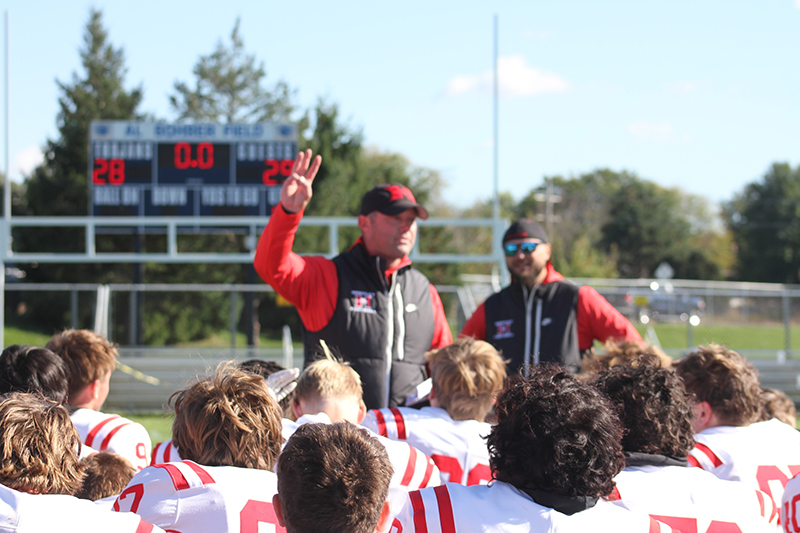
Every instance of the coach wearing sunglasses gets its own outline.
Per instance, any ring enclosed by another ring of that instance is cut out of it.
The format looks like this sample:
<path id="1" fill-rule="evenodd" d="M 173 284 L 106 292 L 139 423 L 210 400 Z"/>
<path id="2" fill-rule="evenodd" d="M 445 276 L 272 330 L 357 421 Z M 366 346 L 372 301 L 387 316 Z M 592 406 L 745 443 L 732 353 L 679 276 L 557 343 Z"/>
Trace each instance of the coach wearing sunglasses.
<path id="1" fill-rule="evenodd" d="M 508 374 L 516 373 L 523 367 L 527 376 L 530 366 L 546 362 L 558 363 L 574 371 L 580 370 L 581 356 L 592 347 L 594 340 L 604 342 L 609 339 L 641 341 L 641 337 L 630 322 L 590 286 L 579 286 L 567 281 L 550 263 L 551 249 L 545 230 L 536 222 L 524 218 L 514 222 L 503 235 L 503 247 L 512 282 L 509 286 L 488 298 L 475 312 L 465 325 L 460 335 L 485 340 L 494 345 L 508 362 Z"/>

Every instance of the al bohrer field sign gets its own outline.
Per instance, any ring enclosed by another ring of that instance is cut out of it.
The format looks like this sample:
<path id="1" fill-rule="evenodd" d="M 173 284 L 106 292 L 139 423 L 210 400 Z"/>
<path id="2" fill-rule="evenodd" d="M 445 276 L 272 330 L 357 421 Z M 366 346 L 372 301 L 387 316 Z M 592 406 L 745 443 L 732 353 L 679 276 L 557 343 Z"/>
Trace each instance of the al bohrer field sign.
<path id="1" fill-rule="evenodd" d="M 283 124 L 176 124 L 116 121 L 93 121 L 90 132 L 90 213 L 95 216 L 266 216 L 279 201 L 280 184 L 290 173 L 298 149 L 296 125 Z"/>

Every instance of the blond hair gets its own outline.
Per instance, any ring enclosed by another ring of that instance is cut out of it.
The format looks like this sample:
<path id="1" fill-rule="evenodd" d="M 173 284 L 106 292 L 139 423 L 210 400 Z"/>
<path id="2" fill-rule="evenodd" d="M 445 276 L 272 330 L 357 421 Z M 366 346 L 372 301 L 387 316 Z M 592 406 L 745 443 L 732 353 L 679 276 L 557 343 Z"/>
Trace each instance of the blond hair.
<path id="1" fill-rule="evenodd" d="M 487 342 L 470 338 L 459 338 L 449 346 L 428 352 L 426 356 L 430 369 L 436 397 L 441 407 L 445 409 L 454 420 L 467 420 L 472 419 L 483 421 L 491 408 L 494 398 L 503 386 L 506 375 L 506 365 L 495 348 Z"/>
<path id="2" fill-rule="evenodd" d="M 746 426 L 758 420 L 761 410 L 761 390 L 757 369 L 741 355 L 720 345 L 711 344 L 707 346 L 701 346 L 694 352 L 690 353 L 675 364 L 676 373 L 682 378 L 687 391 L 695 396 L 697 402 L 707 402 L 722 425 L 739 426 Z"/>
<path id="3" fill-rule="evenodd" d="M 78 453 L 81 442 L 77 431 L 64 407 L 38 394 L 14 392 L 0 397 L 0 483 L 15 490 L 36 494 L 74 494 L 81 486 L 83 475 Z"/>
<path id="4" fill-rule="evenodd" d="M 797 413 L 794 403 L 783 391 L 771 388 L 763 388 L 761 392 L 762 406 L 761 414 L 759 420 L 766 421 L 775 418 L 796 429 L 796 423 Z"/>
<path id="5" fill-rule="evenodd" d="M 347 363 L 336 359 L 327 351 L 325 358 L 318 360 L 308 365 L 298 378 L 295 393 L 295 402 L 304 401 L 314 402 L 325 401 L 336 398 L 351 398 L 360 401 L 363 395 L 363 390 L 360 377 L 356 371 Z"/>
<path id="6" fill-rule="evenodd" d="M 69 371 L 69 384 L 68 399 L 80 393 L 90 384 L 96 380 L 102 379 L 106 374 L 110 374 L 115 368 L 118 355 L 116 347 L 104 337 L 90 330 L 80 330 L 68 329 L 58 334 L 54 335 L 45 347 L 60 356 L 67 364 Z"/>
<path id="7" fill-rule="evenodd" d="M 233 466 L 266 470 L 272 470 L 283 443 L 280 408 L 270 393 L 262 377 L 236 369 L 232 361 L 220 363 L 215 374 L 173 394 L 169 400 L 175 413 L 173 428 L 173 441 L 181 458 L 188 459 L 207 466 Z"/>

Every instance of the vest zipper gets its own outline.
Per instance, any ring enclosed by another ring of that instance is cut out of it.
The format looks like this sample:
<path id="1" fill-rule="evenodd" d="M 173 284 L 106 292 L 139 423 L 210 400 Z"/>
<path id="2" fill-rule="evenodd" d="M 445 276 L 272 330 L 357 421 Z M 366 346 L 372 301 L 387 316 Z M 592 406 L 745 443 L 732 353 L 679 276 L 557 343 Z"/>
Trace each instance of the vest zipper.
<path id="1" fill-rule="evenodd" d="M 391 390 L 391 377 L 394 342 L 394 304 L 393 300 L 396 287 L 396 278 L 397 272 L 393 272 L 391 276 L 391 281 L 389 287 L 387 301 L 388 301 L 387 318 L 387 337 L 385 351 L 386 365 L 385 388 L 385 394 L 384 403 L 385 407 L 389 407 L 390 394 Z M 376 257 L 376 265 L 379 274 L 384 280 L 386 279 L 384 273 L 380 271 L 380 259 Z"/>
<path id="2" fill-rule="evenodd" d="M 531 355 L 531 333 L 532 305 L 535 298 L 536 290 L 539 285 L 537 284 L 530 290 L 524 285 L 522 285 L 523 295 L 525 303 L 526 314 L 525 323 L 524 362 L 524 373 L 525 377 L 529 377 L 530 373 Z M 535 330 L 536 336 L 534 340 L 535 364 L 538 364 L 539 354 L 539 339 L 541 312 L 541 301 L 539 301 L 537 306 L 536 323 Z"/>

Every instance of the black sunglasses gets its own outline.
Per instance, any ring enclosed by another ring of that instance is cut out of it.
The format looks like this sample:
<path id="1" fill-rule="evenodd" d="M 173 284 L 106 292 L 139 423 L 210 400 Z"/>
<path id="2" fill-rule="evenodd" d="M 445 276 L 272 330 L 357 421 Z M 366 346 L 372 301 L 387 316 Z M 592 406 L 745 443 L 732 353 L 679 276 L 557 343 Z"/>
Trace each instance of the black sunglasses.
<path id="1" fill-rule="evenodd" d="M 504 245 L 504 251 L 506 256 L 511 257 L 515 255 L 521 250 L 525 255 L 530 254 L 535 251 L 537 246 L 544 243 L 532 242 L 524 242 L 520 243 L 508 243 Z"/>

